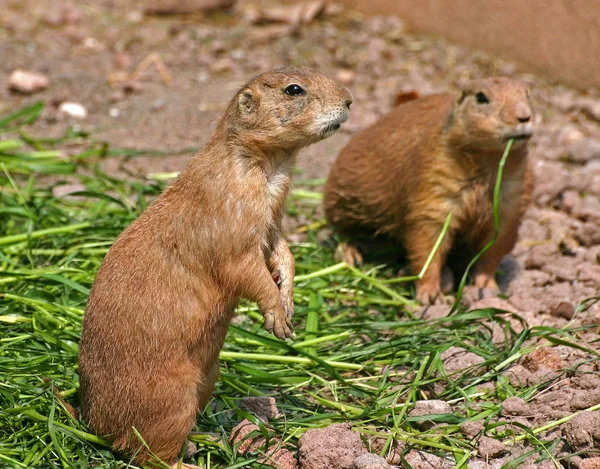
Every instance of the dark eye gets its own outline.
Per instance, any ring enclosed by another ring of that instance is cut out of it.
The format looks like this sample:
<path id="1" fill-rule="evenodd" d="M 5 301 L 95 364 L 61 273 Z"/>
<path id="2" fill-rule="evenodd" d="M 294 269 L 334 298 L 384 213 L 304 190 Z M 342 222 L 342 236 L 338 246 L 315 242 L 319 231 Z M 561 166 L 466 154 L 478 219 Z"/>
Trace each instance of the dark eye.
<path id="1" fill-rule="evenodd" d="M 291 96 L 298 96 L 305 93 L 305 91 L 300 85 L 296 84 L 291 84 L 285 88 L 285 93 Z"/>
<path id="2" fill-rule="evenodd" d="M 489 100 L 487 96 L 482 92 L 478 92 L 475 97 L 476 97 L 476 99 L 477 103 L 482 104 L 490 103 L 489 102 Z"/>

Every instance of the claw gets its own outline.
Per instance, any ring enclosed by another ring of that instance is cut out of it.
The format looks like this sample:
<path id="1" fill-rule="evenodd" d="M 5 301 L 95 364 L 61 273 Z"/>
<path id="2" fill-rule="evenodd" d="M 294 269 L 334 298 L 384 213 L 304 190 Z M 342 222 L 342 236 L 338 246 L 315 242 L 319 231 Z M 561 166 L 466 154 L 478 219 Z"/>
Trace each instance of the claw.
<path id="1" fill-rule="evenodd" d="M 265 318 L 264 323 L 264 327 L 267 332 L 273 332 L 275 320 L 273 313 L 268 313 L 264 316 Z"/>

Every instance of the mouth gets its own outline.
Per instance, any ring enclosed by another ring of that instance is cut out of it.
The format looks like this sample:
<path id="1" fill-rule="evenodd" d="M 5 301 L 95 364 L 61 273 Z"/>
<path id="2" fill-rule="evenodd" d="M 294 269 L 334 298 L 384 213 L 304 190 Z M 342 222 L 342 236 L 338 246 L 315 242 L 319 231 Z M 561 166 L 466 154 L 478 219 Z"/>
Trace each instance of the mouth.
<path id="1" fill-rule="evenodd" d="M 505 134 L 504 139 L 506 141 L 513 139 L 517 141 L 521 141 L 526 140 L 532 137 L 533 133 L 533 129 L 530 125 L 526 125 L 528 126 L 519 127 Z"/>
<path id="2" fill-rule="evenodd" d="M 328 124 L 323 128 L 321 132 L 321 136 L 325 138 L 330 136 L 334 134 L 341 126 L 341 122 L 337 120 Z"/>
<path id="3" fill-rule="evenodd" d="M 530 132 L 512 132 L 505 135 L 504 140 L 507 141 L 511 139 L 513 139 L 516 141 L 522 141 L 527 140 L 532 137 L 533 133 L 534 132 L 528 131 Z"/>

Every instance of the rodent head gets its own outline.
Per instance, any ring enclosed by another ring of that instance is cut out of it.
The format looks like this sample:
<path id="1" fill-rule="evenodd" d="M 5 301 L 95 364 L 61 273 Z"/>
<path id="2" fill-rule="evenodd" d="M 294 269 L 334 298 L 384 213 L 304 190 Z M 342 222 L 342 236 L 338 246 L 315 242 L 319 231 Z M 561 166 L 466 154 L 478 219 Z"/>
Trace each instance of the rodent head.
<path id="1" fill-rule="evenodd" d="M 230 104 L 228 110 L 229 129 L 243 138 L 244 142 L 252 141 L 264 148 L 278 148 L 288 150 L 294 150 L 330 136 L 348 119 L 352 96 L 348 89 L 319 73 L 306 69 L 287 67 L 264 73 L 254 78 L 239 91 Z"/>
<path id="2" fill-rule="evenodd" d="M 450 138 L 458 145 L 465 147 L 494 150 L 504 147 L 510 138 L 515 138 L 514 146 L 518 146 L 529 139 L 533 133 L 533 110 L 530 102 L 528 89 L 523 83 L 517 80 L 503 77 L 475 80 L 462 87 L 462 94 L 455 103 L 453 112 L 449 121 L 449 130 Z"/>

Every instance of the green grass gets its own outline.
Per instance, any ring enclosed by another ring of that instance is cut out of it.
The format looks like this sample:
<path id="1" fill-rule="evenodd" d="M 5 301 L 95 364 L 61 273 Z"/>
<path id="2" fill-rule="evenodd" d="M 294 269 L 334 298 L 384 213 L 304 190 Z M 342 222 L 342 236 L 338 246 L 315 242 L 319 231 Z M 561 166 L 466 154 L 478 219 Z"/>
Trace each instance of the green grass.
<path id="1" fill-rule="evenodd" d="M 227 441 L 232 428 L 243 418 L 255 419 L 238 407 L 242 396 L 275 396 L 283 417 L 261 425 L 262 431 L 294 448 L 303 431 L 349 420 L 365 439 L 378 435 L 386 441 L 381 453 L 385 454 L 397 439 L 405 444 L 405 455 L 412 447 L 450 457 L 459 468 L 476 455 L 477 439 L 469 440 L 460 431 L 461 422 L 482 420 L 487 434 L 511 444 L 517 440 L 540 459 L 555 458 L 560 444 L 556 436 L 545 440 L 545 429 L 530 429 L 498 425 L 501 400 L 514 395 L 529 400 L 553 383 L 515 389 L 502 373 L 529 351 L 533 338 L 582 349 L 594 360 L 599 354 L 578 344 L 575 330 L 526 326 L 517 334 L 505 313 L 490 309 L 474 311 L 457 310 L 450 317 L 428 321 L 415 318 L 410 283 L 396 281 L 392 270 L 378 265 L 358 269 L 334 262 L 332 249 L 316 241 L 323 220 L 315 219 L 314 210 L 320 199 L 309 181 L 291 196 L 289 210 L 308 216 L 307 241 L 290 245 L 297 261 L 295 343 L 279 341 L 262 330 L 262 318 L 254 305 L 242 304 L 236 324 L 231 326 L 221 358 L 221 378 L 211 403 L 197 419 L 197 431 L 219 434 L 216 439 L 197 434 L 191 438 L 198 443 L 197 464 L 212 468 L 258 467 L 262 449 L 243 457 Z M 38 139 L 26 132 L 42 109 L 39 104 L 0 120 L 0 384 L 0 467 L 60 468 L 129 467 L 128 462 L 115 458 L 102 440 L 69 414 L 54 392 L 73 405 L 78 406 L 78 342 L 87 294 L 105 253 L 117 236 L 165 186 L 159 174 L 155 180 L 118 180 L 98 171 L 97 162 L 106 155 L 134 156 L 140 152 L 115 151 L 88 135 L 70 131 L 61 139 Z M 433 393 L 454 405 L 455 413 L 434 417 L 438 427 L 420 431 L 422 418 L 408 416 L 415 400 L 430 398 Z M 440 358 L 443 352 L 454 345 L 481 356 L 483 362 L 458 375 L 447 376 Z M 65 182 L 81 184 L 80 192 L 56 198 L 51 189 Z M 495 324 L 506 331 L 502 344 L 491 341 Z M 550 429 L 561 422 L 549 422 Z"/>

